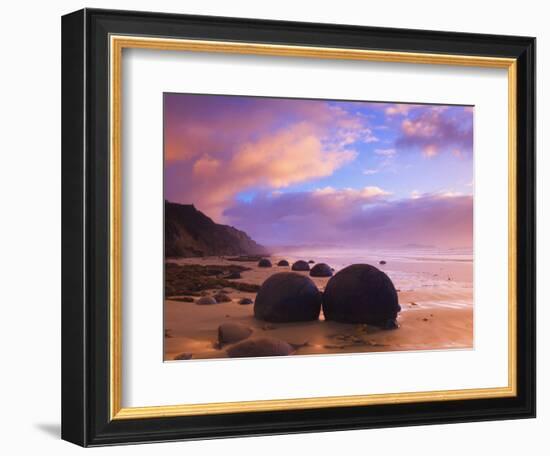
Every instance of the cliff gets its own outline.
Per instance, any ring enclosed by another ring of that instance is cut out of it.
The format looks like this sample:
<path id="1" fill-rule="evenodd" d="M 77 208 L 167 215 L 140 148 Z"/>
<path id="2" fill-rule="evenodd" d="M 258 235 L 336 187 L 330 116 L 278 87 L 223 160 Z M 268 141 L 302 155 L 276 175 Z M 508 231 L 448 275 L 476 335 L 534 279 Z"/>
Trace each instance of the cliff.
<path id="1" fill-rule="evenodd" d="M 262 254 L 266 253 L 265 248 L 254 241 L 244 232 L 230 226 L 218 224 L 191 205 L 178 204 L 165 201 L 165 257 L 193 257 L 227 255 L 239 255 Z"/>

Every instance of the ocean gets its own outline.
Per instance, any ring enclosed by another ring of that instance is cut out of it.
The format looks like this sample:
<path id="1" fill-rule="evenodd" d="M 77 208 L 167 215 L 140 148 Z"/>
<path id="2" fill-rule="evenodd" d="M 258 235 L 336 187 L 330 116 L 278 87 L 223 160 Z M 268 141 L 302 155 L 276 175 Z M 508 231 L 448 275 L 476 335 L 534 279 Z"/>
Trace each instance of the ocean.
<path id="1" fill-rule="evenodd" d="M 422 307 L 443 307 L 456 308 L 471 307 L 473 303 L 473 251 L 465 249 L 364 249 L 342 248 L 308 248 L 281 249 L 272 255 L 274 259 L 284 258 L 291 262 L 301 259 L 306 261 L 313 260 L 317 263 L 326 263 L 335 269 L 335 273 L 351 264 L 364 263 L 373 265 L 385 272 L 391 279 L 403 297 L 410 292 L 421 292 L 427 299 L 422 301 Z M 379 262 L 386 261 L 385 265 Z"/>

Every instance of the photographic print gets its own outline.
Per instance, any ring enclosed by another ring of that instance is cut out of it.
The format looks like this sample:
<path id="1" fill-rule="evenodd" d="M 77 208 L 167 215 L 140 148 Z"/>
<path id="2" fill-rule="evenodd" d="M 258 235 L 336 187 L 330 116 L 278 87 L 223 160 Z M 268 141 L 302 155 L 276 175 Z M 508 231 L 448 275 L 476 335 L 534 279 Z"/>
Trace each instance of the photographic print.
<path id="1" fill-rule="evenodd" d="M 473 349 L 473 106 L 169 93 L 164 93 L 164 233 L 165 239 L 164 360 L 173 361 L 205 359 L 401 351 Z"/>

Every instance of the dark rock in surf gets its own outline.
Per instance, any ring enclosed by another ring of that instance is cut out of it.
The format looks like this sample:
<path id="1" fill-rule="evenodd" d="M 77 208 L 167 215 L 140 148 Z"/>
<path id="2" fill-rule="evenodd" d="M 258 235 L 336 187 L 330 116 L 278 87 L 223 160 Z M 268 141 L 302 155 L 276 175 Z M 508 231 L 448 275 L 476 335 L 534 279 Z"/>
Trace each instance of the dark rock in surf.
<path id="1" fill-rule="evenodd" d="M 272 264 L 270 260 L 265 258 L 262 258 L 258 263 L 258 267 L 267 268 L 273 267 L 272 266 Z"/>
<path id="2" fill-rule="evenodd" d="M 294 263 L 293 264 L 291 269 L 294 271 L 309 271 L 310 269 L 309 265 L 306 261 L 302 260 L 299 260 Z"/>
<path id="3" fill-rule="evenodd" d="M 319 317 L 322 299 L 322 295 L 312 280 L 308 277 L 292 272 L 281 272 L 270 276 L 261 286 L 256 297 L 254 307 L 254 314 L 256 318 L 271 322 L 289 322 L 317 320 Z"/>
<path id="4" fill-rule="evenodd" d="M 315 277 L 331 277 L 333 274 L 332 270 L 328 264 L 324 263 L 319 263 L 314 266 L 313 267 L 310 272 L 310 276 Z"/>
<path id="5" fill-rule="evenodd" d="M 289 262 L 286 260 L 280 260 L 277 264 L 277 266 L 286 267 L 290 266 L 289 265 Z"/>

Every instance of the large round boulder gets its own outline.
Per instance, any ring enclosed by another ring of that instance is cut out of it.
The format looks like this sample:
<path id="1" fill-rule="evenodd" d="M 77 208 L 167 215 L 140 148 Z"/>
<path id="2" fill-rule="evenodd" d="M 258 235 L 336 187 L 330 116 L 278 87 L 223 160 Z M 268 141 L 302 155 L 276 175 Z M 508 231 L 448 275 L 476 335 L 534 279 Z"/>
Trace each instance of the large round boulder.
<path id="1" fill-rule="evenodd" d="M 263 337 L 257 338 L 248 339 L 234 345 L 227 349 L 228 356 L 233 358 L 244 357 L 280 356 L 286 356 L 291 354 L 294 352 L 294 348 L 289 344 L 282 340 L 269 337 Z"/>
<path id="2" fill-rule="evenodd" d="M 299 260 L 294 263 L 293 264 L 291 269 L 294 271 L 309 271 L 310 269 L 309 265 L 306 261 L 302 260 Z"/>
<path id="3" fill-rule="evenodd" d="M 255 317 L 261 320 L 272 322 L 288 322 L 318 320 L 320 312 L 322 299 L 321 294 L 312 280 L 308 277 L 292 272 L 281 272 L 270 276 L 261 286 L 257 294 L 254 305 L 254 313 Z"/>
<path id="4" fill-rule="evenodd" d="M 266 258 L 262 258 L 258 263 L 258 267 L 268 268 L 273 266 L 270 260 Z"/>
<path id="5" fill-rule="evenodd" d="M 330 277 L 334 274 L 330 266 L 325 263 L 319 263 L 312 267 L 312 268 L 310 272 L 310 276 L 315 277 Z"/>
<path id="6" fill-rule="evenodd" d="M 283 267 L 287 267 L 289 266 L 289 262 L 287 260 L 283 259 L 284 260 L 280 260 L 277 264 L 277 266 Z"/>
<path id="7" fill-rule="evenodd" d="M 398 313 L 401 309 L 398 303 L 398 298 L 396 290 L 391 280 L 386 274 L 375 267 L 367 264 L 354 264 L 341 270 L 328 281 L 323 296 L 323 310 L 325 319 L 346 323 L 359 323 L 370 324 L 384 328 L 393 328 L 397 327 L 395 320 Z"/>

